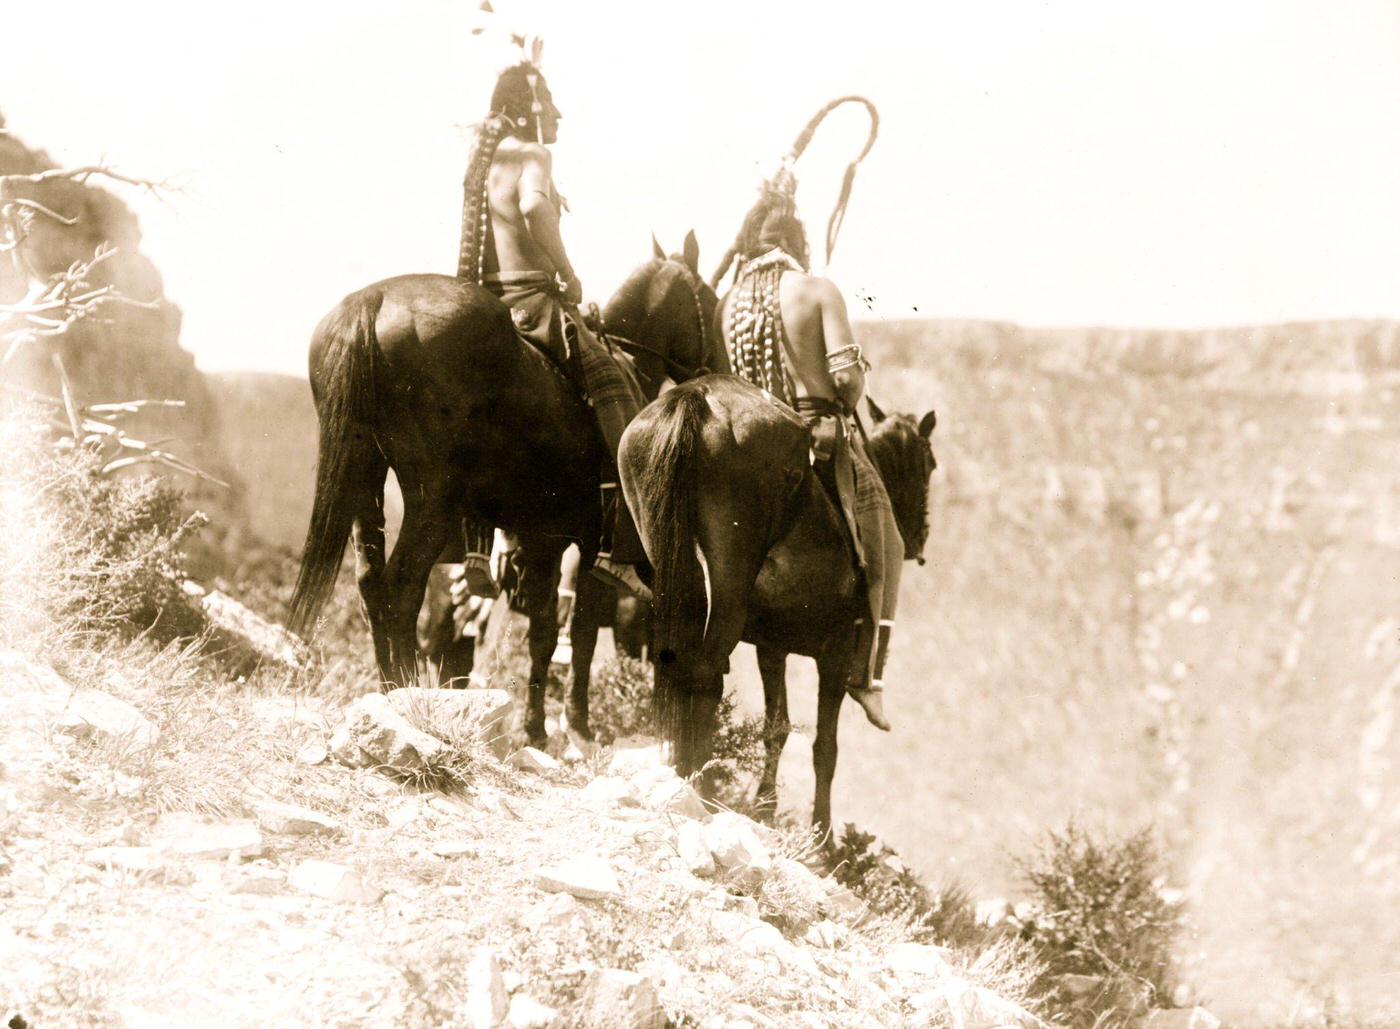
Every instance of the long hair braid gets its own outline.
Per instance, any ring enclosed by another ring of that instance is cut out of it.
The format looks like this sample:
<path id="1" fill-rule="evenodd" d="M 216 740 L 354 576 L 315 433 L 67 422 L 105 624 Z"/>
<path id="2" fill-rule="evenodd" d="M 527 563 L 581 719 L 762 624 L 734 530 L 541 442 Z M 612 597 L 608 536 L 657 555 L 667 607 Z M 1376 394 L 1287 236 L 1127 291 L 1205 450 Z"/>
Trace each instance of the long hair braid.
<path id="1" fill-rule="evenodd" d="M 468 158 L 464 182 L 464 199 L 457 276 L 475 284 L 481 284 L 484 276 L 490 213 L 487 195 L 487 182 L 494 154 L 509 128 L 505 118 L 494 114 L 485 119 L 478 127 Z"/>

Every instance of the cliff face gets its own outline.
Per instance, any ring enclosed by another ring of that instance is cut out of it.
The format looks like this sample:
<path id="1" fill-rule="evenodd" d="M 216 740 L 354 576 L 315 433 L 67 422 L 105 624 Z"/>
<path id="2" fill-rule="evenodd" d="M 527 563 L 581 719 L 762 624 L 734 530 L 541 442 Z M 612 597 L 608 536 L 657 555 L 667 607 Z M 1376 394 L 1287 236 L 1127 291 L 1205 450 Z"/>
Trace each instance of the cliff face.
<path id="1" fill-rule="evenodd" d="M 117 249 L 115 255 L 98 266 L 89 282 L 95 288 L 111 285 L 121 294 L 154 307 L 106 304 L 92 317 L 76 323 L 63 335 L 24 344 L 0 370 L 0 382 L 56 397 L 61 391 L 51 355 L 60 356 L 80 404 L 143 399 L 175 399 L 185 401 L 185 408 L 147 411 L 122 424 L 129 434 L 144 441 L 167 440 L 163 447 L 233 486 L 228 490 L 192 479 L 182 482 L 196 505 L 219 512 L 225 525 L 240 520 L 244 495 L 221 446 L 214 400 L 190 353 L 180 346 L 181 311 L 164 296 L 161 274 L 141 252 L 141 234 L 135 217 L 119 197 L 95 184 L 63 180 L 32 182 L 9 179 L 0 184 L 0 203 L 29 200 L 62 217 L 62 221 L 36 210 L 27 220 L 22 244 L 0 261 L 0 302 L 14 303 L 35 285 L 91 257 L 101 244 Z M 6 132 L 0 115 L 0 176 L 27 175 L 56 167 L 47 153 L 29 148 Z"/>

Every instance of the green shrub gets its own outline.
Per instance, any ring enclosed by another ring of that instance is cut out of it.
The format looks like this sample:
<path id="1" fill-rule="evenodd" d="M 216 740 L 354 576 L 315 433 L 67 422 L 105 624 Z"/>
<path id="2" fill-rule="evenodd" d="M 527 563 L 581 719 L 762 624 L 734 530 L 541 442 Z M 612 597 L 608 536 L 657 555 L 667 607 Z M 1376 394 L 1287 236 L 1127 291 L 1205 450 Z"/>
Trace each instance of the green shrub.
<path id="1" fill-rule="evenodd" d="M 1145 987 L 1151 1000 L 1159 1002 L 1171 996 L 1174 976 L 1173 947 L 1182 925 L 1181 911 L 1162 896 L 1160 885 L 1164 880 L 1162 861 L 1149 829 L 1115 842 L 1098 842 L 1073 822 L 1061 833 L 1050 833 L 1032 858 L 1016 862 L 1032 892 L 1033 913 L 1019 920 L 1021 937 L 1035 946 L 1047 971 L 1043 989 L 1054 992 L 1057 977 L 1073 973 L 1106 979 L 1105 996 L 1113 997 Z"/>
<path id="2" fill-rule="evenodd" d="M 181 587 L 186 572 L 182 545 L 206 522 L 203 514 L 186 514 L 181 493 L 156 476 L 112 478 L 102 475 L 100 460 L 86 449 L 60 449 L 34 427 L 31 413 L 13 409 L 3 412 L 7 465 L 1 477 L 7 530 L 2 548 L 5 592 L 41 615 L 50 633 L 131 637 L 144 633 L 158 643 L 202 632 L 204 618 L 185 601 Z"/>
<path id="3" fill-rule="evenodd" d="M 648 663 L 620 654 L 604 663 L 592 674 L 589 693 L 589 724 L 599 744 L 609 745 L 622 736 L 655 734 L 652 713 L 653 680 L 652 666 Z"/>
<path id="4" fill-rule="evenodd" d="M 978 924 L 974 902 L 962 884 L 953 883 L 936 890 L 931 889 L 899 859 L 898 855 L 874 836 L 848 822 L 832 855 L 834 864 L 833 877 L 861 898 L 874 913 L 906 924 L 909 940 L 977 950 L 988 941 L 991 934 Z"/>

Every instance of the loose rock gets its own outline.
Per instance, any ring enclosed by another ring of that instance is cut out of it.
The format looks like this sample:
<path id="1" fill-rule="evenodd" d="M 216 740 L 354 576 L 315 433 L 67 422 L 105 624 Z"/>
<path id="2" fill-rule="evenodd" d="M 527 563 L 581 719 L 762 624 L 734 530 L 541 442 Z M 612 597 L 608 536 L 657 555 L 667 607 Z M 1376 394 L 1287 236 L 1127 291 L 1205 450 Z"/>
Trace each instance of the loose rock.
<path id="1" fill-rule="evenodd" d="M 513 708 L 511 696 L 506 690 L 473 688 L 464 690 L 412 687 L 406 687 L 389 692 L 387 701 L 399 715 L 412 718 L 417 723 L 440 728 L 445 734 L 458 735 L 468 734 L 484 743 L 495 756 L 504 759 L 509 752 L 509 723 Z"/>
<path id="2" fill-rule="evenodd" d="M 587 926 L 590 921 L 587 914 L 572 895 L 568 893 L 557 893 L 537 902 L 524 912 L 518 919 L 520 925 L 534 932 L 547 927 L 566 928 L 574 929 Z"/>
<path id="3" fill-rule="evenodd" d="M 956 979 L 946 983 L 934 992 L 939 1000 L 932 1010 L 943 1008 L 954 1026 L 964 1029 L 999 1029 L 1010 1026 L 1037 1027 L 1040 1023 L 1036 1018 L 1014 1003 L 985 988 L 973 986 L 964 981 Z"/>
<path id="4" fill-rule="evenodd" d="M 374 765 L 387 766 L 402 770 L 420 770 L 442 752 L 444 745 L 440 740 L 413 727 L 383 694 L 373 693 L 358 698 L 347 710 L 345 723 L 332 738 L 332 752 L 344 763 L 357 767 Z"/>
<path id="5" fill-rule="evenodd" d="M 312 766 L 324 763 L 329 758 L 329 749 L 324 742 L 318 740 L 307 744 L 299 749 L 295 757 L 296 762 L 303 765 Z"/>
<path id="6" fill-rule="evenodd" d="M 702 800 L 690 784 L 678 778 L 669 778 L 658 782 L 647 791 L 646 798 L 647 805 L 656 810 L 692 819 L 703 821 L 709 818 L 709 814 Z"/>
<path id="7" fill-rule="evenodd" d="M 255 809 L 258 825 L 265 831 L 281 835 L 333 835 L 341 832 L 341 825 L 333 819 L 312 810 L 282 803 L 269 801 L 257 805 Z"/>
<path id="8" fill-rule="evenodd" d="M 104 868 L 117 868 L 129 871 L 153 871 L 163 867 L 165 860 L 162 850 L 155 847 L 133 846 L 111 846 L 92 849 L 84 855 L 87 863 Z"/>
<path id="9" fill-rule="evenodd" d="M 760 883 L 773 866 L 766 847 L 760 842 L 749 820 L 729 812 L 719 812 L 704 828 L 705 841 L 718 868 L 744 882 L 751 884 Z"/>
<path id="10" fill-rule="evenodd" d="M 902 943 L 890 948 L 885 957 L 885 967 L 897 973 L 902 973 L 931 978 L 946 978 L 953 973 L 948 961 L 950 953 L 946 948 L 914 943 Z"/>
<path id="11" fill-rule="evenodd" d="M 309 894 L 342 903 L 376 903 L 383 895 L 383 891 L 366 883 L 351 869 L 333 863 L 316 860 L 307 860 L 295 867 L 288 877 L 288 883 L 295 888 Z"/>
<path id="12" fill-rule="evenodd" d="M 1160 1009 L 1150 1012 L 1145 1023 L 1146 1029 L 1219 1029 L 1220 1020 L 1205 1008 L 1195 1007 L 1179 1009 Z"/>
<path id="13" fill-rule="evenodd" d="M 560 762 L 546 753 L 532 747 L 525 747 L 510 756 L 507 763 L 520 770 L 536 773 L 542 773 L 556 771 L 561 767 Z"/>
<path id="14" fill-rule="evenodd" d="M 169 853 L 185 857 L 200 859 L 224 859 L 235 855 L 239 858 L 255 857 L 263 853 L 262 835 L 252 821 L 206 822 L 185 814 L 165 815 L 157 824 L 153 837 L 153 844 Z"/>
<path id="15" fill-rule="evenodd" d="M 676 845 L 682 865 L 694 875 L 705 877 L 713 875 L 717 869 L 700 823 L 687 821 L 681 824 L 677 831 Z"/>
<path id="16" fill-rule="evenodd" d="M 558 1017 L 559 1012 L 522 993 L 511 998 L 508 1015 L 508 1020 L 512 1029 L 547 1029 Z"/>
<path id="17" fill-rule="evenodd" d="M 587 899 L 603 899 L 621 896 L 621 888 L 613 868 L 606 860 L 598 857 L 582 856 L 541 870 L 536 876 L 537 883 L 544 889 L 551 892 L 565 892 L 577 897 Z"/>
<path id="18" fill-rule="evenodd" d="M 655 987 L 647 977 L 618 969 L 597 969 L 589 974 L 582 988 L 578 1013 L 579 1020 L 582 1024 L 615 1026 L 619 1029 L 664 1029 L 668 1018 L 660 1004 Z"/>
<path id="19" fill-rule="evenodd" d="M 509 1001 L 498 961 L 491 950 L 483 948 L 477 951 L 468 965 L 466 973 L 467 995 L 465 1014 L 467 1025 L 474 1029 L 494 1029 L 506 1018 L 509 1008 Z"/>

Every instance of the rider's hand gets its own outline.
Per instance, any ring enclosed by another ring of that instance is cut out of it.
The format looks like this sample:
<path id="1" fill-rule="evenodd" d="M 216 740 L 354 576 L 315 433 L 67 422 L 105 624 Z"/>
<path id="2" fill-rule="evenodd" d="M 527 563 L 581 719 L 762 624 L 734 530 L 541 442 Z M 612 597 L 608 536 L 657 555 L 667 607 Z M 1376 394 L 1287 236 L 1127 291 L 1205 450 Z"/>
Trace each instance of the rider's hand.
<path id="1" fill-rule="evenodd" d="M 583 295 L 581 283 L 577 275 L 573 275 L 565 282 L 563 296 L 564 300 L 569 303 L 576 306 L 581 303 Z"/>

